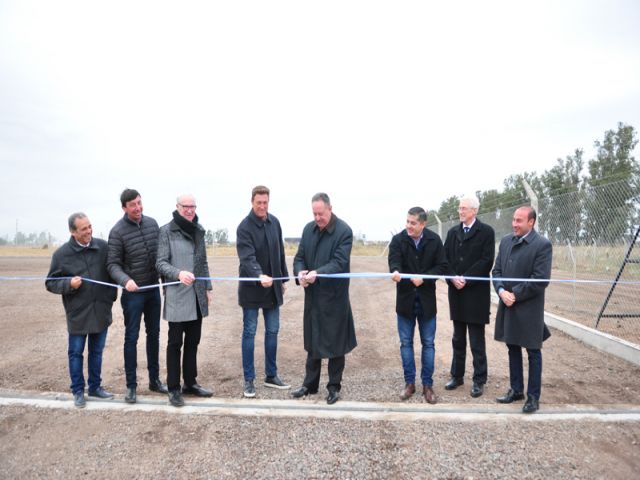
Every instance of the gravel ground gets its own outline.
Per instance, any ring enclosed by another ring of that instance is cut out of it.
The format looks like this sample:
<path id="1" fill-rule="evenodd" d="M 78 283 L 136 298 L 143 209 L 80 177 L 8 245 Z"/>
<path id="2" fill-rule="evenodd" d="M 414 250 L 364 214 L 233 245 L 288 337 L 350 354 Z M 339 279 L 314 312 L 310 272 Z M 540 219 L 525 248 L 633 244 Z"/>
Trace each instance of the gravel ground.
<path id="1" fill-rule="evenodd" d="M 132 411 L 56 410 L 11 406 L 0 408 L 0 478 L 132 477 L 221 478 L 403 478 L 407 477 L 464 478 L 638 478 L 640 474 L 640 422 L 558 421 L 532 422 L 501 420 L 474 421 L 380 421 L 190 415 Z M 36 392 L 67 392 L 66 331 L 60 298 L 45 291 L 41 281 L 0 285 L 0 388 Z M 351 293 L 359 345 L 347 358 L 342 395 L 348 401 L 397 402 L 403 383 L 393 308 L 394 290 L 389 280 L 353 280 Z M 545 343 L 541 411 L 549 404 L 592 405 L 640 405 L 640 368 L 589 347 L 555 330 L 551 339 Z M 236 299 L 236 284 L 215 284 L 212 318 L 205 320 L 199 356 L 199 383 L 214 389 L 217 398 L 242 398 L 242 375 L 240 351 L 241 315 Z M 492 340 L 493 324 L 486 329 L 490 375 L 485 395 L 475 400 L 469 396 L 470 378 L 465 386 L 450 393 L 441 388 L 449 377 L 451 325 L 447 315 L 446 288 L 440 283 L 435 382 L 440 403 L 470 407 L 490 404 L 509 387 L 506 346 Z M 293 285 L 288 291 L 282 312 L 278 360 L 281 376 L 297 387 L 304 373 L 301 323 L 303 292 Z M 120 397 L 125 391 L 122 351 L 123 328 L 121 309 L 117 302 L 104 360 L 103 384 Z M 0 257 L 0 275 L 45 275 L 50 261 L 46 258 Z M 385 258 L 352 258 L 352 271 L 386 271 Z M 214 275 L 236 275 L 237 259 L 216 257 L 210 260 Z M 139 345 L 139 393 L 147 396 L 143 336 Z M 289 399 L 289 392 L 263 388 L 258 382 L 258 398 Z M 261 325 L 256 340 L 256 367 L 259 377 L 262 371 Z M 161 352 L 166 344 L 166 324 L 162 323 Z M 421 404 L 423 399 L 416 395 L 409 403 Z"/>

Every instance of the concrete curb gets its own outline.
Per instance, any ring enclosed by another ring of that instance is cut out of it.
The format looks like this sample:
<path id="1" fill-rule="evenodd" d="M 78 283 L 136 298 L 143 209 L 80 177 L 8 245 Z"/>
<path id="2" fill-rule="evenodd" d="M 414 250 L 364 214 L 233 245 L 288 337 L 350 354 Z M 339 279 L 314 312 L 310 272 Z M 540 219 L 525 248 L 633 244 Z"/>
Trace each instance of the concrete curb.
<path id="1" fill-rule="evenodd" d="M 545 321 L 548 325 L 569 335 L 584 343 L 604 352 L 611 354 L 636 365 L 640 366 L 640 346 L 606 333 L 594 329 L 555 314 L 551 313 L 545 311 Z M 498 297 L 493 291 L 491 297 L 493 303 L 498 304 Z"/>
<path id="2" fill-rule="evenodd" d="M 166 400 L 156 397 L 140 398 L 136 404 L 127 404 L 122 397 L 111 400 L 88 399 L 86 407 L 82 410 L 74 408 L 72 395 L 61 393 L 35 393 L 3 390 L 0 394 L 0 406 L 24 406 L 38 408 L 86 411 L 159 412 L 166 414 L 191 415 L 274 417 L 292 417 L 330 419 L 347 419 L 377 421 L 454 421 L 458 422 L 571 421 L 593 420 L 603 422 L 640 422 L 640 405 L 542 405 L 540 410 L 532 415 L 521 414 L 521 402 L 510 405 L 477 404 L 465 405 L 450 404 L 432 405 L 341 401 L 329 407 L 322 398 L 300 400 L 220 399 L 216 398 L 188 400 L 184 407 L 176 408 L 168 405 Z"/>

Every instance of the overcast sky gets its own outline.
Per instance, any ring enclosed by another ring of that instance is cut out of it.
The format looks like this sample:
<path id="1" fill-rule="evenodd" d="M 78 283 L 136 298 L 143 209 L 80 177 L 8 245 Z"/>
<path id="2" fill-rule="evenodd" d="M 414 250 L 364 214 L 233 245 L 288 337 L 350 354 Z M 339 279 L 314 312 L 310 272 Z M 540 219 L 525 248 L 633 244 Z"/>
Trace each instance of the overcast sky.
<path id="1" fill-rule="evenodd" d="M 502 180 L 510 174 L 551 168 L 557 159 L 584 147 L 586 159 L 594 157 L 593 142 L 622 121 L 640 129 L 640 1 L 547 1 L 525 2 L 283 1 L 183 2 L 0 0 L 0 151 L 3 201 L 0 205 L 0 236 L 13 240 L 17 228 L 24 233 L 48 231 L 60 240 L 67 239 L 66 219 L 72 211 L 83 210 L 93 222 L 95 236 L 105 236 L 122 214 L 118 195 L 126 186 L 141 191 L 146 213 L 164 224 L 170 219 L 178 192 L 191 192 L 196 196 L 200 221 L 208 229 L 227 228 L 234 239 L 236 226 L 249 211 L 251 187 L 263 183 L 272 189 L 270 211 L 280 218 L 285 236 L 299 236 L 305 223 L 311 220 L 310 197 L 320 190 L 330 194 L 335 213 L 370 240 L 383 240 L 403 228 L 407 208 L 417 205 L 432 209 L 449 196 L 502 187 Z"/>

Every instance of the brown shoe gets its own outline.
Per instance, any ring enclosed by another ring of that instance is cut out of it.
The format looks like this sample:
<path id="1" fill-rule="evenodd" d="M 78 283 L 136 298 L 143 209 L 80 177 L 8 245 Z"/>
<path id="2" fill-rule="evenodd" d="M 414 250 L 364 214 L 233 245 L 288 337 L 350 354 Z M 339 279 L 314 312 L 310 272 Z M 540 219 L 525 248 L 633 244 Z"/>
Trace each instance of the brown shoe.
<path id="1" fill-rule="evenodd" d="M 406 400 L 410 398 L 415 392 L 415 384 L 406 384 L 404 389 L 400 396 L 401 400 Z"/>
<path id="2" fill-rule="evenodd" d="M 435 404 L 437 403 L 437 399 L 432 387 L 427 386 L 423 386 L 423 395 L 426 402 L 430 404 Z"/>

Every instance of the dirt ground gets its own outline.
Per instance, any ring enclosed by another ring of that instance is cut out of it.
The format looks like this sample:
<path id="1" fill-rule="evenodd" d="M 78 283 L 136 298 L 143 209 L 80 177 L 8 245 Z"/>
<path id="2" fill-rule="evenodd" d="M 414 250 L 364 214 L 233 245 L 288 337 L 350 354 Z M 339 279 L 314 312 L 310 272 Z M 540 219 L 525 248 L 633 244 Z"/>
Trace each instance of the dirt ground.
<path id="1" fill-rule="evenodd" d="M 211 419 L 132 413 L 50 410 L 14 406 L 0 408 L 0 478 L 82 476 L 184 477 L 209 478 L 251 476 L 262 478 L 397 478 L 415 475 L 443 478 L 471 478 L 512 476 L 565 478 L 627 478 L 640 475 L 640 426 L 637 422 L 603 423 L 481 424 L 464 425 L 449 422 L 402 424 L 350 421 L 218 417 Z M 61 298 L 46 291 L 42 281 L 0 281 L 0 389 L 25 392 L 69 392 L 66 349 L 67 335 Z M 394 311 L 395 285 L 389 280 L 352 279 L 351 296 L 359 345 L 347 358 L 341 398 L 348 401 L 397 402 L 403 383 Z M 551 339 L 545 343 L 541 411 L 548 405 L 638 405 L 640 401 L 640 368 L 610 355 L 605 354 L 554 330 Z M 199 356 L 199 383 L 214 390 L 216 398 L 241 398 L 243 381 L 240 348 L 242 325 L 236 282 L 216 282 L 211 316 L 204 320 Z M 441 404 L 469 405 L 495 405 L 495 398 L 509 389 L 506 345 L 493 341 L 493 320 L 487 331 L 489 378 L 482 398 L 469 397 L 471 360 L 468 354 L 466 385 L 450 393 L 442 389 L 449 376 L 452 331 L 446 299 L 446 284 L 439 282 L 434 386 Z M 302 383 L 305 356 L 302 339 L 302 289 L 291 284 L 282 307 L 278 357 L 279 375 L 295 387 Z M 125 390 L 122 311 L 118 300 L 114 305 L 114 322 L 109 331 L 103 364 L 103 385 L 121 400 Z M 0 257 L 0 276 L 45 276 L 50 260 L 45 257 Z M 386 257 L 353 257 L 352 272 L 386 272 Z M 237 276 L 237 258 L 212 256 L 209 260 L 213 276 Z M 144 336 L 142 332 L 138 348 L 138 394 L 148 396 Z M 289 399 L 289 392 L 267 389 L 257 382 L 257 398 Z M 263 375 L 262 321 L 256 339 L 256 368 L 258 379 Z M 308 444 L 341 445 L 343 450 L 331 456 L 321 455 Z M 306 440 L 273 451 L 293 430 Z M 161 326 L 161 369 L 163 378 L 167 329 L 165 321 Z M 423 461 L 432 465 L 431 474 L 420 469 L 419 443 L 426 441 Z M 418 395 L 408 402 L 423 403 Z M 290 469 L 281 470 L 274 458 Z M 530 442 L 521 440 L 534 433 Z"/>

